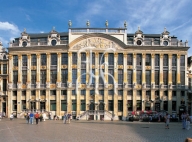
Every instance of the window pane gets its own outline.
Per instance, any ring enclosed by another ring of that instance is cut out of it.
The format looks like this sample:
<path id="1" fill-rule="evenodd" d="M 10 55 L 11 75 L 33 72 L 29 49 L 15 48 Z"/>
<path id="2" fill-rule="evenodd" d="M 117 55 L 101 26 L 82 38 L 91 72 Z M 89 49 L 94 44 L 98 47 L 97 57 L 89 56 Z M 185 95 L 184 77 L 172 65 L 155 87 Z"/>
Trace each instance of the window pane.
<path id="1" fill-rule="evenodd" d="M 109 53 L 108 56 L 108 61 L 109 65 L 114 65 L 114 54 L 113 53 Z"/>
<path id="2" fill-rule="evenodd" d="M 57 54 L 53 53 L 55 54 L 51 54 L 51 65 L 57 65 Z"/>
<path id="3" fill-rule="evenodd" d="M 148 71 L 147 69 L 146 74 L 146 83 L 147 85 L 151 85 L 151 71 Z"/>
<path id="4" fill-rule="evenodd" d="M 160 61 L 159 58 L 159 54 L 155 54 L 155 66 L 159 66 Z"/>
<path id="5" fill-rule="evenodd" d="M 68 53 L 62 53 L 62 65 L 68 65 Z"/>
<path id="6" fill-rule="evenodd" d="M 141 54 L 137 54 L 137 64 L 135 65 L 140 66 L 142 65 L 142 55 Z"/>
<path id="7" fill-rule="evenodd" d="M 181 55 L 180 58 L 180 66 L 185 66 L 185 55 Z"/>
<path id="8" fill-rule="evenodd" d="M 168 66 L 168 54 L 164 54 L 163 59 L 163 66 Z"/>
<path id="9" fill-rule="evenodd" d="M 137 78 L 136 76 L 137 80 L 137 84 L 141 84 L 142 82 L 142 71 L 141 70 L 137 70 Z"/>
<path id="10" fill-rule="evenodd" d="M 41 54 L 41 65 L 46 65 L 46 60 L 47 62 L 46 55 L 46 54 Z"/>
<path id="11" fill-rule="evenodd" d="M 27 66 L 27 56 L 26 55 L 22 55 L 22 64 L 23 66 Z"/>
<path id="12" fill-rule="evenodd" d="M 177 66 L 177 56 L 178 55 L 174 54 L 172 56 L 172 66 Z"/>
<path id="13" fill-rule="evenodd" d="M 128 84 L 132 84 L 133 80 L 133 71 L 132 70 L 128 70 L 128 71 L 127 74 L 128 72 L 127 78 L 128 76 Z"/>
<path id="14" fill-rule="evenodd" d="M 133 65 L 133 54 L 128 54 L 127 57 L 127 65 Z"/>
<path id="15" fill-rule="evenodd" d="M 76 65 L 77 63 L 77 53 L 74 53 L 73 51 L 72 56 L 72 64 Z"/>
<path id="16" fill-rule="evenodd" d="M 72 69 L 72 83 L 75 84 L 76 83 L 77 75 L 77 70 L 76 69 Z"/>
<path id="17" fill-rule="evenodd" d="M 146 54 L 146 66 L 151 66 L 151 54 Z"/>
<path id="18" fill-rule="evenodd" d="M 123 65 L 123 53 L 118 53 L 118 65 Z"/>

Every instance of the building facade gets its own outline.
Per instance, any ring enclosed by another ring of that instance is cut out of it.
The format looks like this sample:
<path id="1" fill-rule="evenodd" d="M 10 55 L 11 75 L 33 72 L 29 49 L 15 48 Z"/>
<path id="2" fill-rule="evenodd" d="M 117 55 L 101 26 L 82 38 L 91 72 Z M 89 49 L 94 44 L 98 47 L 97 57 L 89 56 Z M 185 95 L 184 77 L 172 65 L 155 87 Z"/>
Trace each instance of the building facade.
<path id="1" fill-rule="evenodd" d="M 72 113 L 73 117 L 78 117 L 81 119 L 111 119 L 112 116 L 115 120 L 121 119 L 125 119 L 129 113 L 133 111 L 150 110 L 160 111 L 165 110 L 171 113 L 175 112 L 178 113 L 180 104 L 187 105 L 188 80 L 186 79 L 187 63 L 187 52 L 189 48 L 187 41 L 184 43 L 173 36 L 170 36 L 166 29 L 160 34 L 144 34 L 139 28 L 135 33 L 131 34 L 127 33 L 126 22 L 123 28 L 108 28 L 106 22 L 106 28 L 89 28 L 89 23 L 87 23 L 87 28 L 71 28 L 69 22 L 69 28 L 67 33 L 58 32 L 54 29 L 48 33 L 31 34 L 24 31 L 19 38 L 10 43 L 9 50 L 9 70 L 8 93 L 8 114 L 12 113 L 17 114 L 17 117 L 21 117 L 23 110 L 39 110 L 49 112 L 61 116 L 66 112 Z"/>

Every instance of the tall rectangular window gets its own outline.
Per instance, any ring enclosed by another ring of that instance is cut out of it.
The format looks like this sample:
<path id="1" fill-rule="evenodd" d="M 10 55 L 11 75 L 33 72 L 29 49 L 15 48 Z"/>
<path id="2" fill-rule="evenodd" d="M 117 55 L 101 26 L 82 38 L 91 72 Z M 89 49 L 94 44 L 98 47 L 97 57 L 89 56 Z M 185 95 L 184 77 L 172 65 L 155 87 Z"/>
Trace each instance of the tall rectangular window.
<path id="1" fill-rule="evenodd" d="M 68 53 L 62 53 L 62 65 L 68 65 Z"/>
<path id="2" fill-rule="evenodd" d="M 151 85 L 151 71 L 147 70 L 146 73 L 146 83 L 147 85 Z"/>
<path id="3" fill-rule="evenodd" d="M 123 96 L 123 90 L 118 90 L 118 95 Z"/>
<path id="4" fill-rule="evenodd" d="M 180 58 L 180 66 L 185 66 L 185 55 L 181 55 Z"/>
<path id="5" fill-rule="evenodd" d="M 50 79 L 52 80 L 50 80 L 52 84 L 56 84 L 57 78 L 57 70 L 51 70 L 50 73 L 51 78 L 50 76 Z"/>
<path id="6" fill-rule="evenodd" d="M 86 53 L 81 53 L 81 69 L 85 69 L 86 67 L 86 62 L 85 64 L 86 60 Z"/>
<path id="7" fill-rule="evenodd" d="M 50 111 L 56 111 L 56 101 L 54 100 L 50 100 Z"/>
<path id="8" fill-rule="evenodd" d="M 52 53 L 51 56 L 51 65 L 57 65 L 57 54 L 56 53 Z"/>
<path id="9" fill-rule="evenodd" d="M 108 61 L 109 65 L 114 65 L 114 54 L 113 53 L 109 53 L 108 56 Z"/>
<path id="10" fill-rule="evenodd" d="M 72 69 L 72 83 L 75 84 L 76 84 L 77 74 L 77 70 L 76 69 Z"/>
<path id="11" fill-rule="evenodd" d="M 177 75 L 175 70 L 172 70 L 172 85 L 176 85 L 176 75 Z"/>
<path id="12" fill-rule="evenodd" d="M 113 111 L 114 110 L 113 107 L 113 100 L 108 100 L 108 111 Z"/>
<path id="13" fill-rule="evenodd" d="M 22 55 L 22 66 L 27 66 L 27 56 L 26 55 Z"/>
<path id="14" fill-rule="evenodd" d="M 67 111 L 67 101 L 65 100 L 61 100 L 61 111 Z"/>
<path id="15" fill-rule="evenodd" d="M 159 100 L 160 99 L 159 92 L 160 91 L 155 91 L 155 100 Z"/>
<path id="16" fill-rule="evenodd" d="M 128 54 L 127 57 L 127 65 L 133 65 L 133 54 Z"/>
<path id="17" fill-rule="evenodd" d="M 137 100 L 137 105 L 136 106 L 137 108 L 136 109 L 137 111 L 141 111 L 142 109 L 142 101 L 141 100 Z"/>
<path id="18" fill-rule="evenodd" d="M 108 90 L 108 95 L 114 95 L 114 90 Z"/>
<path id="19" fill-rule="evenodd" d="M 56 95 L 56 90 L 50 90 L 50 95 Z"/>
<path id="20" fill-rule="evenodd" d="M 26 91 L 22 91 L 22 96 L 26 97 L 24 96 L 26 96 Z"/>
<path id="21" fill-rule="evenodd" d="M 159 54 L 155 54 L 155 66 L 159 66 L 160 64 Z"/>
<path id="22" fill-rule="evenodd" d="M 13 66 L 18 66 L 18 56 L 17 55 L 13 55 Z"/>
<path id="23" fill-rule="evenodd" d="M 172 56 L 172 66 L 177 66 L 177 56 L 178 55 L 174 54 Z"/>
<path id="24" fill-rule="evenodd" d="M 105 55 L 103 53 L 99 53 L 99 64 L 103 64 L 105 60 L 103 59 L 105 59 Z"/>
<path id="25" fill-rule="evenodd" d="M 77 65 L 77 53 L 73 52 L 72 55 L 72 63 L 73 65 Z"/>
<path id="26" fill-rule="evenodd" d="M 133 111 L 133 100 L 129 100 L 127 101 L 128 107 L 128 111 Z"/>
<path id="27" fill-rule="evenodd" d="M 118 71 L 118 84 L 123 84 L 123 71 L 124 70 L 120 69 Z"/>
<path id="28" fill-rule="evenodd" d="M 36 66 L 37 61 L 36 58 L 36 54 L 32 54 L 31 57 L 31 66 Z"/>
<path id="29" fill-rule="evenodd" d="M 62 69 L 61 72 L 62 83 L 67 83 L 68 77 L 68 70 L 66 69 Z"/>
<path id="30" fill-rule="evenodd" d="M 146 66 L 151 66 L 151 54 L 146 54 L 146 61 L 145 62 Z"/>
<path id="31" fill-rule="evenodd" d="M 12 103 L 12 107 L 13 105 L 12 111 L 16 111 L 17 109 L 17 100 L 13 100 Z"/>
<path id="32" fill-rule="evenodd" d="M 95 94 L 95 90 L 90 90 L 90 94 L 91 96 Z"/>
<path id="33" fill-rule="evenodd" d="M 22 104 L 21 109 L 24 110 L 26 109 L 26 100 L 22 100 L 21 103 Z"/>
<path id="34" fill-rule="evenodd" d="M 72 111 L 76 111 L 76 100 L 72 100 Z"/>
<path id="35" fill-rule="evenodd" d="M 151 100 L 151 91 L 146 91 L 146 100 L 149 101 Z"/>
<path id="36" fill-rule="evenodd" d="M 7 74 L 7 64 L 3 64 L 3 74 Z"/>
<path id="37" fill-rule="evenodd" d="M 108 84 L 113 84 L 114 82 L 113 83 L 114 79 L 113 81 L 114 75 L 114 69 L 108 69 L 108 74 L 109 72 L 108 79 Z"/>
<path id="38" fill-rule="evenodd" d="M 46 54 L 41 54 L 41 65 L 44 66 L 47 64 L 47 59 Z"/>
<path id="39" fill-rule="evenodd" d="M 82 90 L 81 91 L 81 95 L 84 95 L 85 96 L 86 94 L 86 90 L 84 89 Z"/>
<path id="40" fill-rule="evenodd" d="M 95 77 L 93 76 L 91 76 L 91 84 L 95 84 Z M 92 69 L 92 75 L 95 75 L 95 69 Z"/>
<path id="41" fill-rule="evenodd" d="M 42 84 L 46 84 L 46 70 L 41 70 L 40 73 L 40 83 Z"/>
<path id="42" fill-rule="evenodd" d="M 181 85 L 185 85 L 185 71 L 181 71 L 180 73 L 180 77 Z"/>
<path id="43" fill-rule="evenodd" d="M 33 70 L 31 72 L 31 84 L 36 84 L 36 72 L 37 71 Z"/>
<path id="44" fill-rule="evenodd" d="M 86 69 L 81 69 L 81 84 L 86 84 L 86 75 L 85 72 L 86 74 Z"/>
<path id="45" fill-rule="evenodd" d="M 13 71 L 13 84 L 17 84 L 18 80 L 18 71 Z"/>
<path id="46" fill-rule="evenodd" d="M 141 66 L 142 64 L 142 55 L 141 54 L 137 54 L 136 58 L 137 56 L 136 64 L 137 66 Z"/>
<path id="47" fill-rule="evenodd" d="M 102 96 L 104 95 L 104 90 L 99 90 L 99 95 L 103 95 Z"/>
<path id="48" fill-rule="evenodd" d="M 132 70 L 128 70 L 127 72 L 128 76 L 127 74 L 128 82 L 128 84 L 134 84 L 132 83 L 133 81 L 133 71 Z"/>
<path id="49" fill-rule="evenodd" d="M 92 53 L 92 65 L 95 65 L 95 53 Z"/>
<path id="50" fill-rule="evenodd" d="M 61 95 L 67 95 L 67 90 L 61 90 Z"/>
<path id="51" fill-rule="evenodd" d="M 168 85 L 168 71 L 164 70 L 163 73 L 163 79 L 164 85 Z"/>
<path id="52" fill-rule="evenodd" d="M 119 112 L 123 111 L 123 100 L 118 100 L 118 110 Z"/>
<path id="53" fill-rule="evenodd" d="M 168 54 L 164 54 L 163 57 L 163 66 L 168 66 Z"/>
<path id="54" fill-rule="evenodd" d="M 142 71 L 141 70 L 137 70 L 137 77 L 136 75 L 137 80 L 137 84 L 141 84 L 142 82 Z"/>
<path id="55" fill-rule="evenodd" d="M 157 70 L 155 70 L 155 85 L 159 85 L 159 71 Z"/>
<path id="56" fill-rule="evenodd" d="M 3 91 L 7 91 L 7 79 L 3 79 Z"/>
<path id="57" fill-rule="evenodd" d="M 172 101 L 172 111 L 176 111 L 176 101 Z"/>
<path id="58" fill-rule="evenodd" d="M 85 111 L 85 100 L 81 100 L 81 111 Z"/>
<path id="59" fill-rule="evenodd" d="M 123 65 L 123 53 L 118 53 L 118 65 Z"/>
<path id="60" fill-rule="evenodd" d="M 27 71 L 26 70 L 22 70 L 22 84 L 26 84 L 27 80 Z"/>
<path id="61" fill-rule="evenodd" d="M 163 107 L 165 111 L 168 111 L 168 101 L 163 101 Z"/>

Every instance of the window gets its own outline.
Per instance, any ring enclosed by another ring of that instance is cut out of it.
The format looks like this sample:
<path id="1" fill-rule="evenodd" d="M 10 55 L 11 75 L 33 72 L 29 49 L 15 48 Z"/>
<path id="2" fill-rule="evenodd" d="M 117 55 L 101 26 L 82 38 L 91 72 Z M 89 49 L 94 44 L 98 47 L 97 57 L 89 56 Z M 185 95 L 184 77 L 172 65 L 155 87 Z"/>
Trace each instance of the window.
<path id="1" fill-rule="evenodd" d="M 72 100 L 72 111 L 76 111 L 76 100 Z"/>
<path id="2" fill-rule="evenodd" d="M 3 79 L 3 91 L 7 91 L 7 79 Z"/>
<path id="3" fill-rule="evenodd" d="M 95 65 L 95 53 L 92 53 L 92 65 Z"/>
<path id="4" fill-rule="evenodd" d="M 137 84 L 141 84 L 142 82 L 142 71 L 141 70 L 137 70 L 137 77 L 136 75 L 137 80 Z"/>
<path id="5" fill-rule="evenodd" d="M 160 65 L 159 54 L 155 54 L 155 66 L 159 66 Z"/>
<path id="6" fill-rule="evenodd" d="M 36 84 L 36 72 L 37 71 L 33 70 L 31 72 L 31 84 Z"/>
<path id="7" fill-rule="evenodd" d="M 22 55 L 22 66 L 27 66 L 27 56 L 26 55 Z"/>
<path id="8" fill-rule="evenodd" d="M 72 69 L 72 84 L 76 84 L 77 74 L 77 70 L 76 69 Z"/>
<path id="9" fill-rule="evenodd" d="M 46 54 L 41 54 L 41 64 L 42 66 L 46 65 L 47 57 L 46 59 Z"/>
<path id="10" fill-rule="evenodd" d="M 168 97 L 168 91 L 164 91 L 164 97 Z"/>
<path id="11" fill-rule="evenodd" d="M 66 53 L 62 53 L 62 65 L 68 65 L 68 54 Z"/>
<path id="12" fill-rule="evenodd" d="M 27 71 L 26 70 L 22 70 L 22 84 L 26 84 L 27 80 Z"/>
<path id="13" fill-rule="evenodd" d="M 133 91 L 132 90 L 128 90 L 127 95 L 133 96 Z"/>
<path id="14" fill-rule="evenodd" d="M 133 84 L 133 71 L 132 70 L 128 70 L 127 73 L 128 73 L 127 78 L 128 76 L 128 84 Z"/>
<path id="15" fill-rule="evenodd" d="M 85 69 L 86 67 L 86 62 L 85 64 L 86 60 L 86 53 L 81 53 L 81 68 Z"/>
<path id="16" fill-rule="evenodd" d="M 7 64 L 3 64 L 3 74 L 7 74 Z"/>
<path id="17" fill-rule="evenodd" d="M 13 84 L 17 84 L 18 80 L 18 71 L 13 71 Z"/>
<path id="18" fill-rule="evenodd" d="M 123 53 L 118 53 L 118 65 L 123 65 Z"/>
<path id="19" fill-rule="evenodd" d="M 104 90 L 99 90 L 99 95 L 103 95 L 102 96 L 104 95 Z"/>
<path id="20" fill-rule="evenodd" d="M 17 91 L 13 91 L 13 96 L 17 96 Z"/>
<path id="21" fill-rule="evenodd" d="M 128 106 L 128 111 L 133 111 L 133 101 L 132 100 L 128 100 L 127 102 Z"/>
<path id="22" fill-rule="evenodd" d="M 42 84 L 46 84 L 46 70 L 41 70 L 40 73 L 40 83 Z"/>
<path id="23" fill-rule="evenodd" d="M 61 100 L 61 111 L 67 111 L 67 101 L 65 100 Z"/>
<path id="24" fill-rule="evenodd" d="M 31 96 L 35 96 L 36 95 L 36 91 L 34 90 L 31 91 Z"/>
<path id="25" fill-rule="evenodd" d="M 50 90 L 50 95 L 56 95 L 56 90 Z"/>
<path id="26" fill-rule="evenodd" d="M 172 97 L 176 97 L 176 91 L 172 91 Z"/>
<path id="27" fill-rule="evenodd" d="M 74 90 L 72 90 L 72 95 L 76 95 L 76 91 Z"/>
<path id="28" fill-rule="evenodd" d="M 109 53 L 108 56 L 108 61 L 109 65 L 114 65 L 114 54 L 113 53 Z"/>
<path id="29" fill-rule="evenodd" d="M 81 95 L 86 95 L 86 90 L 84 89 L 85 90 L 81 90 Z"/>
<path id="30" fill-rule="evenodd" d="M 81 111 L 85 111 L 85 100 L 81 100 Z"/>
<path id="31" fill-rule="evenodd" d="M 155 91 L 155 100 L 159 100 L 160 99 L 159 92 L 160 91 Z"/>
<path id="32" fill-rule="evenodd" d="M 108 111 L 113 111 L 113 100 L 108 100 Z"/>
<path id="33" fill-rule="evenodd" d="M 159 85 L 159 71 L 157 70 L 155 70 L 155 85 Z"/>
<path id="34" fill-rule="evenodd" d="M 86 84 L 86 69 L 81 69 L 81 84 Z"/>
<path id="35" fill-rule="evenodd" d="M 142 65 L 142 55 L 141 54 L 137 54 L 137 64 L 135 65 L 140 66 Z"/>
<path id="36" fill-rule="evenodd" d="M 58 54 L 55 53 L 51 54 L 51 65 L 57 65 L 57 55 Z"/>
<path id="37" fill-rule="evenodd" d="M 136 109 L 137 111 L 141 111 L 142 109 L 142 101 L 141 100 L 137 100 L 137 105 L 136 106 L 137 108 Z"/>
<path id="38" fill-rule="evenodd" d="M 108 90 L 108 95 L 114 95 L 114 90 Z"/>
<path id="39" fill-rule="evenodd" d="M 185 55 L 181 55 L 180 58 L 180 66 L 185 66 Z"/>
<path id="40" fill-rule="evenodd" d="M 168 71 L 165 71 L 164 69 L 163 74 L 163 81 L 164 85 L 168 85 Z"/>
<path id="41" fill-rule="evenodd" d="M 90 95 L 95 95 L 95 90 L 90 90 Z"/>
<path id="42" fill-rule="evenodd" d="M 180 74 L 181 85 L 185 85 L 185 71 L 181 71 Z"/>
<path id="43" fill-rule="evenodd" d="M 51 82 L 52 84 L 56 84 L 57 78 L 57 70 L 51 70 L 50 74 L 51 76 Z"/>
<path id="44" fill-rule="evenodd" d="M 61 90 L 61 95 L 67 95 L 67 90 Z"/>
<path id="45" fill-rule="evenodd" d="M 109 72 L 108 77 L 108 84 L 113 84 L 114 82 L 114 69 L 108 69 L 108 74 Z"/>
<path id="46" fill-rule="evenodd" d="M 176 75 L 177 77 L 176 71 L 172 70 L 172 85 L 176 85 Z"/>
<path id="47" fill-rule="evenodd" d="M 163 66 L 168 66 L 168 54 L 164 54 L 163 57 Z"/>
<path id="48" fill-rule="evenodd" d="M 21 109 L 24 110 L 26 109 L 26 100 L 23 100 L 21 101 L 22 105 Z"/>
<path id="49" fill-rule="evenodd" d="M 105 57 L 103 53 L 99 53 L 99 63 L 100 65 L 104 63 L 104 59 Z"/>
<path id="50" fill-rule="evenodd" d="M 72 56 L 72 63 L 73 65 L 77 65 L 77 53 L 74 53 L 73 51 Z"/>
<path id="51" fill-rule="evenodd" d="M 56 101 L 54 100 L 50 100 L 50 111 L 56 111 Z"/>
<path id="52" fill-rule="evenodd" d="M 118 110 L 119 112 L 123 111 L 123 100 L 118 100 Z"/>
<path id="53" fill-rule="evenodd" d="M 146 61 L 145 62 L 146 66 L 151 66 L 151 54 L 146 54 Z"/>
<path id="54" fill-rule="evenodd" d="M 17 100 L 13 100 L 12 102 L 13 106 L 12 110 L 15 111 L 17 110 Z"/>
<path id="55" fill-rule="evenodd" d="M 151 100 L 151 91 L 146 91 L 146 100 L 149 101 Z"/>
<path id="56" fill-rule="evenodd" d="M 45 96 L 46 95 L 46 91 L 44 90 L 40 90 L 40 95 L 44 95 Z"/>
<path id="57" fill-rule="evenodd" d="M 176 111 L 176 101 L 172 101 L 172 111 Z"/>
<path id="58" fill-rule="evenodd" d="M 13 55 L 13 66 L 18 66 L 18 56 L 17 55 Z"/>
<path id="59" fill-rule="evenodd" d="M 61 71 L 62 75 L 61 73 L 62 83 L 67 83 L 68 77 L 68 70 L 66 69 L 62 69 Z"/>
<path id="60" fill-rule="evenodd" d="M 185 96 L 185 91 L 181 91 L 181 96 Z"/>
<path id="61" fill-rule="evenodd" d="M 137 90 L 137 97 L 141 97 L 142 95 L 142 94 L 141 90 Z"/>
<path id="62" fill-rule="evenodd" d="M 128 54 L 127 59 L 127 65 L 133 65 L 133 54 Z"/>
<path id="63" fill-rule="evenodd" d="M 118 84 L 123 84 L 123 71 L 124 70 L 120 69 L 118 71 Z"/>
<path id="64" fill-rule="evenodd" d="M 168 101 L 164 101 L 163 103 L 163 107 L 165 111 L 168 111 Z"/>
<path id="65" fill-rule="evenodd" d="M 177 66 L 177 56 L 178 55 L 174 54 L 172 56 L 172 66 Z"/>
<path id="66" fill-rule="evenodd" d="M 147 70 L 146 73 L 146 83 L 147 85 L 151 85 L 151 71 Z"/>
<path id="67" fill-rule="evenodd" d="M 91 84 L 95 84 L 95 76 L 94 78 L 95 73 L 95 69 L 92 69 L 92 76 L 90 76 L 91 78 Z"/>
<path id="68" fill-rule="evenodd" d="M 123 90 L 118 90 L 118 95 L 123 96 Z"/>
<path id="69" fill-rule="evenodd" d="M 31 66 L 36 66 L 37 61 L 36 60 L 36 56 L 37 55 L 33 54 L 31 56 Z"/>

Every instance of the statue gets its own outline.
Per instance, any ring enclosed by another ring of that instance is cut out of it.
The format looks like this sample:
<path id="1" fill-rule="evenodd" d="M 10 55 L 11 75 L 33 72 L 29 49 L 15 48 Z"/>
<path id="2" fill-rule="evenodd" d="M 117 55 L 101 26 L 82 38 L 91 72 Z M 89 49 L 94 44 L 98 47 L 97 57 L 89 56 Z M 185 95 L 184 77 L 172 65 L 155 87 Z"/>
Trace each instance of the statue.
<path id="1" fill-rule="evenodd" d="M 127 25 L 127 22 L 125 20 L 124 22 L 124 26 L 126 29 Z"/>
<path id="2" fill-rule="evenodd" d="M 90 25 L 89 19 L 86 24 L 88 28 Z"/>
<path id="3" fill-rule="evenodd" d="M 108 21 L 106 19 L 105 25 L 107 29 L 108 26 Z"/>
<path id="4" fill-rule="evenodd" d="M 70 19 L 68 23 L 69 29 L 72 25 L 72 23 Z"/>

